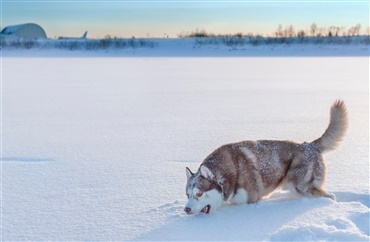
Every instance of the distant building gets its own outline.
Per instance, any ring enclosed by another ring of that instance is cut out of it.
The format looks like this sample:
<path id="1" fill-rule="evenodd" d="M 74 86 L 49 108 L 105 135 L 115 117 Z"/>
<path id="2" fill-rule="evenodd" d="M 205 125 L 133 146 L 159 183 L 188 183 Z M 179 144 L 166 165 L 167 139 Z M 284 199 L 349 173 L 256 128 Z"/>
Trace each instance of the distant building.
<path id="1" fill-rule="evenodd" d="M 60 40 L 79 40 L 83 39 L 82 40 L 86 39 L 87 35 L 87 31 L 80 37 L 67 37 L 61 36 L 57 38 Z"/>
<path id="2" fill-rule="evenodd" d="M 6 38 L 21 38 L 40 39 L 47 38 L 46 34 L 43 28 L 40 26 L 36 24 L 32 23 L 24 23 L 26 24 L 22 24 L 10 26 L 5 27 L 0 33 L 0 36 Z"/>

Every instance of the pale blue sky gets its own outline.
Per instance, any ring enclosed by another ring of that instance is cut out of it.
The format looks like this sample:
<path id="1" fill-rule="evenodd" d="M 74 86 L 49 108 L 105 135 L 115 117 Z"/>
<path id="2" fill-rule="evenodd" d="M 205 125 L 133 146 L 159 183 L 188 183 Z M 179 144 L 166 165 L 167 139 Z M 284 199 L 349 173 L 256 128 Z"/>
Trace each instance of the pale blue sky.
<path id="1" fill-rule="evenodd" d="M 183 32 L 190 32 L 196 29 L 204 29 L 209 32 L 220 33 L 252 32 L 271 36 L 279 24 L 286 26 L 292 24 L 296 30 L 301 29 L 307 30 L 314 21 L 320 27 L 340 26 L 347 29 L 359 23 L 362 25 L 363 34 L 369 25 L 369 1 L 319 1 L 311 0 L 291 1 L 287 0 L 283 1 L 274 0 L 266 1 L 171 1 L 167 0 L 157 1 L 153 0 L 141 1 L 88 1 L 84 0 L 74 1 L 60 1 L 56 0 L 40 1 L 25 0 L 21 1 L 14 0 L 2 1 L 2 20 L 1 27 L 28 22 L 37 23 L 43 27 L 50 38 L 61 36 L 81 36 L 85 30 L 89 31 L 88 37 L 92 38 L 103 37 L 108 34 L 112 36 L 125 37 L 163 37 L 165 32 L 172 38 Z"/>

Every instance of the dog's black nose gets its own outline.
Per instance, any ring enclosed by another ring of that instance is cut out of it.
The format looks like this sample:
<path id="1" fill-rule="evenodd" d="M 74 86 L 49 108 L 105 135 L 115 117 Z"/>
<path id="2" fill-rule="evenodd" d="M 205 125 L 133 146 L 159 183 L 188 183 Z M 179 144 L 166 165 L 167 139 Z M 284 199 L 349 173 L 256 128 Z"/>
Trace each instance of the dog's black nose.
<path id="1" fill-rule="evenodd" d="M 191 210 L 191 208 L 187 207 L 183 210 L 188 214 L 190 214 Z"/>

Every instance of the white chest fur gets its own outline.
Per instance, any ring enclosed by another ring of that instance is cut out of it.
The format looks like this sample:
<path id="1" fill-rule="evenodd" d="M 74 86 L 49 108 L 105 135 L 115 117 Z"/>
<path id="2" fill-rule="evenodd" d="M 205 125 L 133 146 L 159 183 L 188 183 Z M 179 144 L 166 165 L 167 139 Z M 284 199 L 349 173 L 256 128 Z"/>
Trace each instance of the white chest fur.
<path id="1" fill-rule="evenodd" d="M 247 202 L 248 198 L 248 193 L 245 189 L 241 188 L 240 187 L 237 191 L 237 193 L 232 197 L 233 198 L 229 201 L 236 204 L 242 204 Z"/>

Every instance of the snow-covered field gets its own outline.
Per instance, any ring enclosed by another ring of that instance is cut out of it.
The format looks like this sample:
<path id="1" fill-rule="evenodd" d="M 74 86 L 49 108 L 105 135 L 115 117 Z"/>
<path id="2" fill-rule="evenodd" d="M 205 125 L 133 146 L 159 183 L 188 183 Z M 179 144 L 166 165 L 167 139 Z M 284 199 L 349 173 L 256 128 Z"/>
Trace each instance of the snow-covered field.
<path id="1" fill-rule="evenodd" d="M 149 57 L 125 58 L 51 58 L 9 57 L 11 52 L 6 52 L 2 64 L 2 240 L 349 240 L 369 240 L 369 57 L 311 57 L 187 58 Z M 207 155 L 222 144 L 248 139 L 291 139 L 297 141 L 312 141 L 323 133 L 328 123 L 330 106 L 336 98 L 345 99 L 350 115 L 350 127 L 341 148 L 327 155 L 328 178 L 326 188 L 337 196 L 337 202 L 326 199 L 296 199 L 289 193 L 278 191 L 271 197 L 256 204 L 223 207 L 211 215 L 188 216 L 182 211 L 187 199 L 185 193 L 185 166 L 195 170 Z"/>

